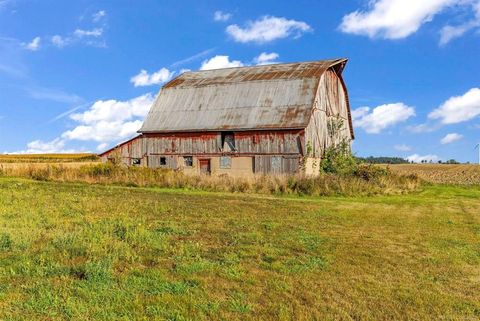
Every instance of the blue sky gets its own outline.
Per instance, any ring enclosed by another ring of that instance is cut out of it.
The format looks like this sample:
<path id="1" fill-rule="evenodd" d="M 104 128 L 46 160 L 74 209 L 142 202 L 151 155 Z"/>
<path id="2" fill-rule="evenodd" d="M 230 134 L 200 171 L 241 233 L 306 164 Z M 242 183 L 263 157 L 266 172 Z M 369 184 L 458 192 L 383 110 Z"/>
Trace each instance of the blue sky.
<path id="1" fill-rule="evenodd" d="M 428 0 L 274 1 L 98 1 L 0 0 L 0 152 L 39 152 L 100 151 L 132 136 L 139 127 L 161 85 L 182 71 L 277 62 L 290 62 L 342 57 L 350 58 L 344 75 L 349 91 L 356 135 L 353 149 L 359 156 L 380 155 L 408 157 L 413 160 L 454 158 L 461 161 L 477 161 L 474 147 L 480 140 L 480 0 Z"/>

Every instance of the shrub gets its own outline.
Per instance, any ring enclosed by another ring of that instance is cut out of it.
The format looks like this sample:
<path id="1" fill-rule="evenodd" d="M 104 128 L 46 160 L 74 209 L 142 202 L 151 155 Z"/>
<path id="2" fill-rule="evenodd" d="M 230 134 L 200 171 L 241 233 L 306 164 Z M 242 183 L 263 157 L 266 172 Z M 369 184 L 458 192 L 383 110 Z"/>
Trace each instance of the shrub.
<path id="1" fill-rule="evenodd" d="M 325 151 L 320 166 L 320 171 L 324 173 L 329 173 L 341 175 L 352 175 L 357 170 L 358 164 L 354 156 L 352 155 L 349 140 L 343 139 L 337 142 L 343 128 L 343 119 L 332 119 L 327 124 L 327 130 L 331 144 Z"/>

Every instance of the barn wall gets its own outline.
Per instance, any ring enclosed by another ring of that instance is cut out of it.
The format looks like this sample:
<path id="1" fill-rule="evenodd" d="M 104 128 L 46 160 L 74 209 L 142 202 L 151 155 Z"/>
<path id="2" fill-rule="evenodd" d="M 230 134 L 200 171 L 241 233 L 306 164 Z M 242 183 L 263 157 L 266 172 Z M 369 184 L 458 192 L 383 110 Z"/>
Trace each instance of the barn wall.
<path id="1" fill-rule="evenodd" d="M 199 173 L 198 158 L 207 158 L 211 160 L 211 171 L 213 175 L 228 174 L 234 176 L 242 176 L 254 174 L 282 173 L 296 173 L 299 169 L 299 164 L 304 148 L 304 130 L 281 130 L 277 131 L 260 131 L 234 132 L 235 148 L 234 152 L 222 146 L 222 132 L 197 133 L 145 134 L 116 147 L 101 156 L 104 161 L 111 159 L 120 160 L 123 165 L 132 166 L 135 159 L 140 159 L 141 166 L 147 166 L 151 168 L 160 168 L 179 169 L 187 173 Z M 184 156 L 193 156 L 193 167 L 185 166 Z M 229 169 L 221 165 L 221 157 L 228 157 L 231 163 Z"/>
<path id="2" fill-rule="evenodd" d="M 145 143 L 144 147 L 148 154 L 177 154 L 181 155 L 196 154 L 221 154 L 228 151 L 223 150 L 221 132 L 208 132 L 206 133 L 186 133 L 164 134 L 145 134 Z M 234 132 L 235 142 L 235 154 L 298 154 L 302 152 L 302 148 L 303 130 L 286 131 L 256 131 Z"/>
<path id="3" fill-rule="evenodd" d="M 306 150 L 309 157 L 318 158 L 322 157 L 326 148 L 332 145 L 332 143 L 337 143 L 344 139 L 348 141 L 352 140 L 351 133 L 347 95 L 341 80 L 334 71 L 330 69 L 323 74 L 320 80 L 317 94 L 314 105 L 314 110 L 312 114 L 310 122 L 305 131 L 305 138 Z M 329 134 L 327 124 L 331 121 L 341 121 L 343 125 L 342 129 L 333 137 L 333 141 Z"/>

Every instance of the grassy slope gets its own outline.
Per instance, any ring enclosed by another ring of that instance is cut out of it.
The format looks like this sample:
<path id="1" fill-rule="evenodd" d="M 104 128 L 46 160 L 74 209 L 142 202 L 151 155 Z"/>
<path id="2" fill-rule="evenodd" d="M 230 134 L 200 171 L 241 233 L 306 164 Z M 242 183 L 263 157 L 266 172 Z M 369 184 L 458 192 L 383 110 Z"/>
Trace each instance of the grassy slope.
<path id="1" fill-rule="evenodd" d="M 162 319 L 183 320 L 222 319 L 309 320 L 313 319 L 370 320 L 473 320 L 480 317 L 480 189 L 453 187 L 429 187 L 420 194 L 367 198 L 284 198 L 56 183 L 46 183 L 0 178 L 0 319 L 126 319 Z"/>

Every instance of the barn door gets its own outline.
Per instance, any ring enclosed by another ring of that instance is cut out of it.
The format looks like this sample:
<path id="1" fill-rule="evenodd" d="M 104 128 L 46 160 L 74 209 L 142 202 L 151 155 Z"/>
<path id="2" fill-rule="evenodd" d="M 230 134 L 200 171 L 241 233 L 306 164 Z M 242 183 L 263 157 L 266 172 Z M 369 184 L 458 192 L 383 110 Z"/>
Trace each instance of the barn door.
<path id="1" fill-rule="evenodd" d="M 211 170 L 210 159 L 200 159 L 199 161 L 200 169 L 200 173 L 202 174 L 209 175 L 211 174 Z"/>

